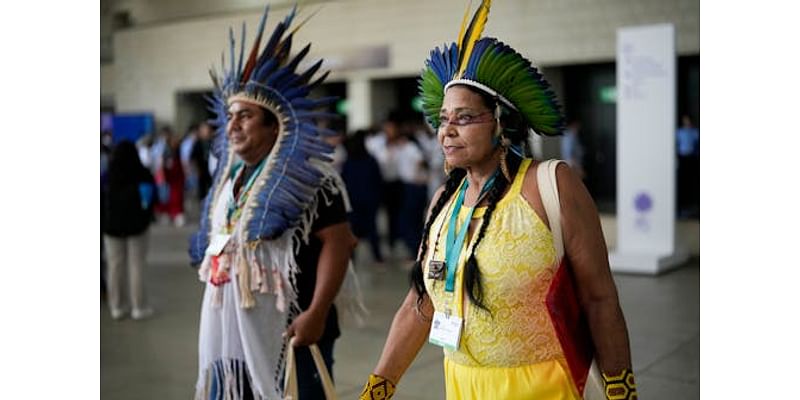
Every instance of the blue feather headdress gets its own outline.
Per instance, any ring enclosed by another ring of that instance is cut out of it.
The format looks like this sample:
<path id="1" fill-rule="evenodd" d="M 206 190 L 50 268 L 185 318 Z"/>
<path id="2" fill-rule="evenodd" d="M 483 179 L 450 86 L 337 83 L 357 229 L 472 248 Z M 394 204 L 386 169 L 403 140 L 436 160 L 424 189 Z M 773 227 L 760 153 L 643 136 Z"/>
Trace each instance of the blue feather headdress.
<path id="1" fill-rule="evenodd" d="M 314 111 L 335 101 L 335 97 L 312 99 L 307 96 L 327 77 L 328 71 L 312 81 L 313 76 L 321 68 L 321 59 L 303 72 L 297 70 L 300 63 L 309 52 L 310 44 L 291 57 L 292 40 L 295 33 L 308 19 L 289 31 L 296 16 L 296 5 L 274 29 L 263 49 L 259 51 L 269 9 L 267 5 L 260 21 L 254 43 L 245 63 L 244 57 L 245 27 L 243 23 L 237 64 L 234 34 L 230 31 L 230 63 L 226 64 L 223 52 L 221 73 L 210 71 L 214 87 L 213 96 L 207 99 L 216 117 L 212 122 L 217 128 L 212 146 L 212 153 L 219 161 L 212 187 L 204 202 L 199 231 L 190 238 L 190 257 L 193 266 L 199 264 L 209 243 L 210 212 L 220 189 L 229 175 L 236 157 L 229 148 L 226 132 L 228 106 L 235 101 L 247 102 L 265 108 L 276 116 L 279 122 L 279 136 L 253 189 L 253 193 L 248 200 L 240 222 L 245 224 L 245 237 L 248 242 L 273 239 L 289 228 L 298 225 L 325 176 L 313 161 L 330 162 L 328 155 L 334 149 L 320 138 L 334 132 L 316 127 L 316 119 L 330 117 L 330 113 Z"/>
<path id="2" fill-rule="evenodd" d="M 530 61 L 526 59 L 509 46 L 494 38 L 479 38 L 487 21 L 491 0 L 484 0 L 467 25 L 469 7 L 465 13 L 457 43 L 452 43 L 432 50 L 419 79 L 419 88 L 423 103 L 423 111 L 428 122 L 436 129 L 439 125 L 439 115 L 446 89 L 455 84 L 462 84 L 474 87 L 500 100 L 503 105 L 521 115 L 530 129 L 539 134 L 550 136 L 560 134 L 563 129 L 563 119 L 556 98 L 549 85 Z"/>

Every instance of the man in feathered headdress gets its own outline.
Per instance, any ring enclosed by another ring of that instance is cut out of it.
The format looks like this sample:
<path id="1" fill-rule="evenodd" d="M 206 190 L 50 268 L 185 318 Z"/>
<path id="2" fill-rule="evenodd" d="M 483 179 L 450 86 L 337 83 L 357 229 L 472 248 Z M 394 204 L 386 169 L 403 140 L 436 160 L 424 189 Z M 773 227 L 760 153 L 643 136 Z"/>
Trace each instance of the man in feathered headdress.
<path id="1" fill-rule="evenodd" d="M 333 302 L 348 272 L 348 264 L 356 241 L 346 220 L 348 201 L 342 181 L 330 165 L 331 147 L 320 138 L 331 133 L 317 127 L 316 120 L 328 114 L 313 111 L 336 100 L 331 98 L 313 99 L 306 97 L 328 74 L 312 80 L 322 61 L 301 72 L 296 69 L 308 52 L 309 45 L 290 58 L 290 50 L 294 31 L 290 29 L 296 10 L 279 22 L 263 49 L 259 51 L 268 8 L 260 22 L 255 41 L 248 58 L 244 60 L 244 27 L 237 64 L 234 58 L 235 43 L 231 32 L 230 64 L 223 63 L 222 75 L 212 72 L 215 90 L 211 103 L 217 115 L 217 131 L 212 150 L 219 162 L 212 187 L 205 202 L 199 231 L 192 238 L 190 252 L 193 264 L 200 264 L 199 276 L 206 284 L 202 308 L 199 341 L 199 373 L 195 397 L 199 399 L 269 399 L 282 398 L 282 381 L 288 340 L 293 337 L 296 346 L 300 398 L 321 398 L 322 389 L 306 346 L 317 342 L 329 370 L 332 365 L 333 344 L 339 333 L 336 308 Z"/>

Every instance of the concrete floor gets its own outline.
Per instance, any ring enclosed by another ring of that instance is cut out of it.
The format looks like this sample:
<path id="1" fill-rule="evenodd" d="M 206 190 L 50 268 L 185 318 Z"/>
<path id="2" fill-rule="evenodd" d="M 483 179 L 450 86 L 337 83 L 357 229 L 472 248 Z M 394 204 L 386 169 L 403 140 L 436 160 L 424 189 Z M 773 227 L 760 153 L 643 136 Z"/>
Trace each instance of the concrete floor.
<path id="1" fill-rule="evenodd" d="M 195 271 L 189 267 L 186 252 L 187 236 L 195 227 L 178 228 L 155 226 L 151 229 L 149 261 L 146 282 L 157 314 L 149 320 L 135 321 L 129 319 L 115 321 L 110 318 L 105 302 L 101 300 L 101 398 L 110 400 L 147 399 L 191 399 L 197 372 L 197 334 L 202 288 Z M 641 399 L 700 399 L 700 377 L 699 256 L 695 256 L 681 268 L 657 277 L 615 275 L 622 307 L 626 317 L 630 336 L 634 368 Z M 386 270 L 378 272 L 368 261 L 357 265 L 364 294 L 372 316 L 365 327 L 343 326 L 343 336 L 336 343 L 334 370 L 338 395 L 344 399 L 356 399 L 364 381 L 377 361 L 394 313 L 408 289 L 406 275 L 397 263 L 391 263 Z M 431 344 L 425 346 L 401 382 L 395 399 L 440 399 L 444 397 L 441 349 Z M 699 222 L 682 222 L 677 229 L 695 243 L 693 250 L 699 245 Z M 365 243 L 358 247 L 359 260 L 370 260 Z M 603 221 L 605 230 L 608 221 L 614 219 L 605 217 Z"/>

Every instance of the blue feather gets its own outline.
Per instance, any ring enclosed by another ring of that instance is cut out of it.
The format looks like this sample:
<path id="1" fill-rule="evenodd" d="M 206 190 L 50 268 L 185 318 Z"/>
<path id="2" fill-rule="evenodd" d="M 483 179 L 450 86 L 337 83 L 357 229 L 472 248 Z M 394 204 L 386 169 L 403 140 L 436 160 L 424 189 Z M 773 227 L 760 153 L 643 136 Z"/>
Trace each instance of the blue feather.
<path id="1" fill-rule="evenodd" d="M 297 8 L 297 4 L 295 4 L 292 9 L 290 13 L 285 17 L 284 23 L 287 28 L 290 26 L 296 14 Z"/>
<path id="2" fill-rule="evenodd" d="M 242 76 L 243 68 L 243 61 L 244 49 L 246 41 L 246 24 L 244 21 L 242 24 L 242 31 L 240 45 L 240 50 L 239 59 L 236 76 L 238 77 Z"/>
<path id="3" fill-rule="evenodd" d="M 274 87 L 276 82 L 283 79 L 292 73 L 292 71 L 286 68 L 281 68 L 270 76 L 267 79 L 264 83 L 267 86 Z M 289 96 L 284 96 L 287 97 Z"/>
<path id="4" fill-rule="evenodd" d="M 296 108 L 314 109 L 323 106 L 331 104 L 339 100 L 339 96 L 330 96 L 316 99 L 309 99 L 304 97 L 300 97 L 294 98 L 291 102 L 292 106 Z"/>
<path id="5" fill-rule="evenodd" d="M 229 28 L 229 34 L 230 54 L 230 58 L 231 66 L 229 70 L 231 74 L 235 74 L 236 69 L 235 62 L 235 40 L 233 30 L 232 28 Z M 237 75 L 234 75 L 234 79 L 235 77 Z"/>
<path id="6" fill-rule="evenodd" d="M 314 81 L 307 85 L 309 91 L 316 87 L 320 84 L 326 79 L 330 72 L 331 71 L 327 71 L 323 73 L 323 75 L 318 78 Z"/>
<path id="7" fill-rule="evenodd" d="M 292 88 L 288 90 L 284 93 L 284 96 L 289 99 L 300 98 L 304 97 L 308 95 L 310 91 L 309 86 L 299 86 L 301 87 Z"/>
<path id="8" fill-rule="evenodd" d="M 281 21 L 276 27 L 271 36 L 261 55 L 258 60 L 257 65 L 262 64 L 266 60 L 273 57 L 274 49 L 280 40 L 286 28 L 285 24 Z"/>
<path id="9" fill-rule="evenodd" d="M 252 80 L 261 82 L 265 79 L 267 75 L 271 73 L 277 65 L 277 60 L 271 59 L 259 67 L 256 72 L 251 79 Z"/>
<path id="10" fill-rule="evenodd" d="M 323 60 L 321 59 L 317 61 L 317 62 L 304 72 L 291 80 L 292 85 L 298 84 L 302 84 L 307 83 L 310 78 L 322 66 Z"/>

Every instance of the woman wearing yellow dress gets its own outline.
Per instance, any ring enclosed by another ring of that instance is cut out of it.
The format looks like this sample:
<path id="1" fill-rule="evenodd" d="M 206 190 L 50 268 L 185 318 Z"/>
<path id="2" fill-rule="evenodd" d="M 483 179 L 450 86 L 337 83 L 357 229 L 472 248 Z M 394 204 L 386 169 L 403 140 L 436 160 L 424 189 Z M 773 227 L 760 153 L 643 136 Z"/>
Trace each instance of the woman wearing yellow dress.
<path id="1" fill-rule="evenodd" d="M 395 386 L 427 340 L 443 347 L 446 399 L 573 399 L 584 398 L 636 399 L 627 331 L 609 264 L 596 206 L 582 183 L 565 163 L 540 163 L 529 158 L 528 140 L 530 132 L 546 135 L 559 135 L 564 123 L 552 91 L 531 63 L 498 39 L 480 37 L 491 3 L 485 0 L 468 24 L 466 14 L 458 42 L 432 51 L 420 80 L 426 118 L 437 130 L 446 161 L 447 183 L 435 193 L 429 209 L 423 238 L 412 274 L 412 287 L 395 316 L 381 356 L 362 393 L 361 399 L 392 398 Z M 599 390 L 589 394 L 587 352 L 573 346 L 582 329 L 594 358 Z M 583 329 L 568 316 L 570 303 L 585 316 Z M 565 290 L 565 281 L 573 282 L 574 291 Z"/>

